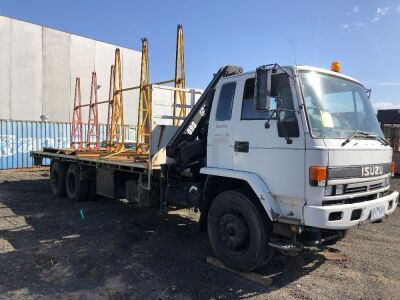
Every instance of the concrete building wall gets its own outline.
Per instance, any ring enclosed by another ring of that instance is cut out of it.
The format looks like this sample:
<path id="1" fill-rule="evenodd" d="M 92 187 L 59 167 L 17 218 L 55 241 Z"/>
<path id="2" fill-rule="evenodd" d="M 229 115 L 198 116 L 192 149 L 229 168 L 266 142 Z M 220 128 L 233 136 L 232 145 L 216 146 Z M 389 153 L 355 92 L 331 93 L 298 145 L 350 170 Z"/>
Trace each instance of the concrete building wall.
<path id="1" fill-rule="evenodd" d="M 42 76 L 43 72 L 42 68 L 43 64 L 42 39 L 42 27 L 16 20 L 11 20 L 11 52 L 9 57 L 11 62 L 11 74 L 10 78 L 11 92 L 11 106 L 10 110 L 12 119 L 29 120 L 39 118 L 42 113 L 42 84 L 43 86 Z"/>
<path id="2" fill-rule="evenodd" d="M 98 96 L 98 101 L 106 101 L 109 97 L 110 73 L 111 64 L 114 64 L 114 56 L 117 46 L 64 32 L 17 20 L 0 16 L 0 119 L 7 120 L 30 121 L 40 121 L 42 115 L 48 116 L 48 122 L 72 122 L 76 76 L 80 77 L 81 83 L 81 104 L 88 104 L 90 100 L 91 76 L 93 71 L 97 72 Z M 122 72 L 123 88 L 139 85 L 140 75 L 141 52 L 120 47 L 121 52 Z M 154 115 L 161 124 L 172 124 L 172 120 L 166 117 L 172 115 L 173 95 L 173 90 L 153 90 Z M 134 89 L 123 93 L 124 109 L 124 120 L 126 125 L 136 125 L 137 121 L 139 97 L 139 89 Z M 108 104 L 102 104 L 98 106 L 99 116 L 99 123 L 107 124 Z M 82 121 L 87 124 L 89 107 L 83 107 L 82 112 Z M 190 94 L 187 94 L 187 102 L 190 103 Z"/>
<path id="3" fill-rule="evenodd" d="M 123 77 L 122 81 L 124 87 L 128 87 L 137 86 L 140 84 L 141 53 L 133 52 L 123 48 L 122 53 L 122 71 Z M 138 111 L 139 97 L 139 90 L 137 89 L 135 90 L 128 91 L 123 94 L 124 104 L 124 120 L 132 120 L 133 123 L 128 123 L 135 125 L 137 124 Z"/>
<path id="4" fill-rule="evenodd" d="M 1 68 L 0 77 L 0 119 L 10 119 L 11 117 L 10 106 L 11 86 L 10 78 L 11 66 L 10 56 L 11 46 L 10 47 L 11 39 L 10 40 L 11 32 L 11 20 L 7 18 L 0 18 L 0 64 Z"/>
<path id="5" fill-rule="evenodd" d="M 81 104 L 88 104 L 90 99 L 91 74 L 95 69 L 96 41 L 92 40 L 79 36 L 71 35 L 70 52 L 70 59 L 71 81 L 71 99 L 69 113 L 69 120 L 72 120 L 72 111 L 74 104 L 74 100 L 75 78 L 80 76 L 81 96 Z M 87 122 L 88 116 L 88 107 L 82 109 L 82 116 L 83 122 Z M 102 106 L 98 109 L 105 109 Z"/>
<path id="6" fill-rule="evenodd" d="M 40 121 L 41 115 L 47 115 L 50 122 L 71 122 L 74 97 L 75 79 L 78 75 L 81 79 L 81 86 L 82 104 L 89 103 L 91 78 L 92 71 L 96 71 L 99 86 L 98 93 L 99 101 L 108 100 L 110 68 L 114 61 L 114 53 L 117 46 L 21 21 L 0 16 L 0 113 L 0 119 Z M 140 78 L 140 66 L 141 52 L 120 47 L 122 53 L 123 73 L 123 87 L 138 85 Z M 124 94 L 124 115 L 126 124 L 137 124 L 137 116 L 138 91 L 131 91 Z M 99 105 L 99 123 L 107 123 L 107 104 Z M 83 122 L 87 122 L 88 116 L 88 107 L 82 109 Z"/>
<path id="7" fill-rule="evenodd" d="M 98 90 L 98 101 L 104 101 L 109 98 L 110 76 L 110 71 L 111 67 L 114 63 L 115 47 L 109 44 L 98 42 L 96 44 L 96 54 L 94 63 L 96 67 L 97 80 L 97 84 L 101 86 Z M 99 106 L 99 119 L 104 121 L 106 124 L 107 116 L 107 104 L 103 104 Z"/>
<path id="8" fill-rule="evenodd" d="M 69 121 L 71 90 L 70 83 L 71 79 L 70 64 L 70 49 L 71 35 L 63 32 L 52 30 L 47 28 L 43 28 L 43 79 L 42 114 L 47 115 L 53 120 L 66 122 Z"/>

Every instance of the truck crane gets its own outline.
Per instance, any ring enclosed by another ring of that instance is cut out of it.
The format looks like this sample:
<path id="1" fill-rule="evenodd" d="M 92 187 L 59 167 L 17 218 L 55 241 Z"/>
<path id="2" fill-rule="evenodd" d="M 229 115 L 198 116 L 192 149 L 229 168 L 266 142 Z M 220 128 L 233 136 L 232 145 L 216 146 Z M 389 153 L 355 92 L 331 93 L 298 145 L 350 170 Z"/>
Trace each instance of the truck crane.
<path id="1" fill-rule="evenodd" d="M 283 66 L 276 64 L 261 66 L 252 72 L 244 73 L 241 67 L 227 66 L 220 68 L 180 126 L 155 124 L 152 129 L 149 160 L 139 161 L 128 155 L 122 159 L 86 156 L 78 151 L 72 152 L 48 148 L 31 153 L 38 165 L 43 158 L 52 159 L 50 181 L 57 196 L 67 193 L 70 199 L 84 199 L 90 185 L 92 194 L 115 198 L 126 198 L 140 205 L 158 207 L 164 212 L 172 207 L 184 207 L 200 211 L 199 227 L 207 231 L 211 247 L 217 257 L 227 266 L 242 271 L 256 270 L 266 265 L 276 251 L 289 255 L 296 255 L 309 246 L 319 246 L 340 240 L 350 228 L 368 222 L 378 222 L 392 213 L 398 204 L 399 192 L 390 190 L 390 183 L 394 170 L 391 147 L 386 142 L 362 83 L 339 72 L 340 65 L 336 62 L 330 70 L 301 65 Z"/>

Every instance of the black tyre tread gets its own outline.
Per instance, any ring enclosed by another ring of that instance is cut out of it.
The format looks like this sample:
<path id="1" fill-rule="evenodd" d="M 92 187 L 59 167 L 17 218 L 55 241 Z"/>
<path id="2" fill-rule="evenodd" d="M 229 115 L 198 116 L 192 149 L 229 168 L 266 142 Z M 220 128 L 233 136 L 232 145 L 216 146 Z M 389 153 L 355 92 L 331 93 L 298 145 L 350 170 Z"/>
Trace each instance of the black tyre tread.
<path id="1" fill-rule="evenodd" d="M 53 161 L 52 161 L 50 169 L 50 187 L 52 192 L 54 196 L 58 197 L 62 197 L 66 196 L 66 181 L 67 165 L 57 160 Z M 53 182 L 52 178 L 54 175 L 54 173 L 57 173 L 58 179 L 58 183 L 56 187 L 54 184 L 54 180 Z"/>
<path id="2" fill-rule="evenodd" d="M 95 201 L 97 200 L 96 185 L 96 180 L 90 180 L 88 183 L 89 187 L 88 188 L 88 200 L 91 201 Z"/>
<path id="3" fill-rule="evenodd" d="M 270 221 L 270 219 L 268 215 L 265 211 L 260 211 L 260 209 L 264 209 L 261 204 L 262 203 L 257 203 L 261 205 L 258 206 L 252 201 L 253 205 L 255 205 L 261 217 L 264 222 L 263 223 L 265 231 L 271 236 L 272 234 L 273 228 L 272 221 Z M 263 268 L 272 258 L 275 252 L 275 250 L 267 245 L 269 249 L 267 250 L 269 250 L 266 254 L 265 258 L 261 261 L 260 262 L 254 270 L 257 270 Z M 252 194 L 247 190 L 235 190 L 235 191 L 243 194 L 251 200 L 257 201 L 259 200 Z"/>
<path id="4" fill-rule="evenodd" d="M 159 207 L 160 203 L 160 186 L 159 182 L 158 182 L 153 185 L 150 195 L 150 207 L 156 208 Z"/>
<path id="5" fill-rule="evenodd" d="M 272 233 L 272 224 L 269 219 L 264 216 L 246 193 L 245 191 L 238 190 L 224 191 L 216 197 L 210 207 L 207 225 L 209 238 L 211 246 L 216 256 L 226 265 L 237 270 L 246 272 L 259 269 L 266 265 L 273 255 L 273 251 L 268 245 L 268 241 Z M 222 211 L 228 211 L 233 207 L 235 207 L 245 215 L 249 228 L 250 234 L 259 238 L 249 247 L 253 249 L 247 250 L 245 257 L 241 260 L 234 257 L 227 256 L 223 248 L 220 244 L 216 236 L 215 228 L 217 220 L 213 214 L 217 214 Z"/>
<path id="6" fill-rule="evenodd" d="M 263 227 L 267 235 L 265 243 L 265 248 L 266 248 L 263 256 L 258 262 L 256 266 L 255 266 L 253 270 L 257 270 L 262 268 L 267 265 L 272 258 L 274 254 L 275 250 L 271 248 L 268 244 L 269 239 L 272 235 L 273 227 L 268 215 L 265 211 L 260 211 L 260 209 L 265 209 L 261 207 L 259 207 L 251 200 L 253 196 L 247 191 L 241 190 L 236 190 L 236 192 L 240 193 L 248 197 L 251 202 L 255 207 L 260 218 L 261 218 Z M 258 201 L 258 198 L 254 200 Z"/>
<path id="7" fill-rule="evenodd" d="M 88 181 L 84 181 L 80 180 L 80 170 L 78 165 L 76 164 L 71 164 L 68 168 L 67 172 L 66 181 L 66 186 L 67 194 L 68 198 L 77 202 L 81 202 L 89 200 L 88 199 L 88 195 L 89 185 Z M 71 191 L 68 184 L 69 178 L 69 176 L 74 176 L 76 188 L 75 191 Z"/>

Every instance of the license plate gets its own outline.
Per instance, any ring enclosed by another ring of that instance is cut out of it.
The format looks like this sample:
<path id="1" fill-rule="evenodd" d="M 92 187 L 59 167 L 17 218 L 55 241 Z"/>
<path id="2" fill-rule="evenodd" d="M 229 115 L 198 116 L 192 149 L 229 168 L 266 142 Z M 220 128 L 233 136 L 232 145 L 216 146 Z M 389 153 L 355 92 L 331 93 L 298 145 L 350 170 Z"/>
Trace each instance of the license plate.
<path id="1" fill-rule="evenodd" d="M 371 221 L 377 220 L 383 218 L 385 214 L 385 206 L 380 206 L 371 209 L 371 218 L 370 216 Z"/>

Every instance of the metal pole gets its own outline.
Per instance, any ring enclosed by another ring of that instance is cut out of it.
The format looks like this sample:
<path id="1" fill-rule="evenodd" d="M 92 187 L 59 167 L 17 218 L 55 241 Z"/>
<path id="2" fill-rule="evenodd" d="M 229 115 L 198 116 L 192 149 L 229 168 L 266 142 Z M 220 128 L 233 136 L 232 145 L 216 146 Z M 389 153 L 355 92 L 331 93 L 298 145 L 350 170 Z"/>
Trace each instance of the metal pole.
<path id="1" fill-rule="evenodd" d="M 191 110 L 194 106 L 195 102 L 195 91 L 196 90 L 192 89 L 190 91 L 191 97 L 191 101 L 190 106 Z"/>

